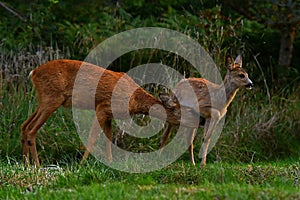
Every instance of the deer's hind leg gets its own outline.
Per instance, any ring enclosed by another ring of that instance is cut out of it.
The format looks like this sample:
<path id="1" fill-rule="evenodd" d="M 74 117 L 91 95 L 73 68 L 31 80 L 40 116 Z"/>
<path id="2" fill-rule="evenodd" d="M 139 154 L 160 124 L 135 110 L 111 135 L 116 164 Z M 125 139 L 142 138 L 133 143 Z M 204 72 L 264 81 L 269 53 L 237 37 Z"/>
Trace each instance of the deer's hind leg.
<path id="1" fill-rule="evenodd" d="M 187 140 L 189 147 L 189 149 L 190 161 L 192 165 L 195 165 L 194 156 L 193 151 L 194 147 L 193 143 L 195 135 L 197 131 L 197 129 L 195 128 L 186 128 L 188 129 L 187 132 Z"/>
<path id="2" fill-rule="evenodd" d="M 212 137 L 217 124 L 219 122 L 220 116 L 220 112 L 217 110 L 212 108 L 210 109 L 211 117 L 212 118 L 208 118 L 205 123 L 204 131 L 204 135 L 202 147 L 202 151 L 200 155 L 202 159 L 200 166 L 203 167 L 206 165 L 206 157 L 208 152 L 208 148 L 210 143 L 211 137 Z"/>
<path id="3" fill-rule="evenodd" d="M 29 163 L 30 155 L 31 153 L 35 166 L 40 167 L 36 146 L 36 136 L 37 132 L 39 129 L 56 109 L 63 103 L 64 98 L 62 97 L 60 98 L 55 98 L 54 102 L 53 99 L 49 99 L 49 101 L 41 101 L 38 106 L 36 111 L 23 123 L 21 127 L 22 131 L 21 142 L 22 142 L 23 160 L 24 163 Z"/>

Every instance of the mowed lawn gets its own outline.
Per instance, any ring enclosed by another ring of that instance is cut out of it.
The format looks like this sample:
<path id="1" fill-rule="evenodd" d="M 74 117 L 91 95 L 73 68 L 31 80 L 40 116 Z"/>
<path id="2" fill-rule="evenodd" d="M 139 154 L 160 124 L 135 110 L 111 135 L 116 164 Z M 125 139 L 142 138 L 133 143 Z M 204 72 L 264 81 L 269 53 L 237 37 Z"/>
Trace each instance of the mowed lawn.
<path id="1" fill-rule="evenodd" d="M 179 160 L 165 168 L 157 171 L 141 174 L 134 174 L 117 171 L 91 159 L 88 163 L 82 166 L 76 163 L 59 166 L 44 166 L 39 169 L 35 169 L 11 162 L 1 163 L 0 199 L 92 199 L 300 199 L 300 160 L 294 159 L 269 163 L 260 163 L 244 164 L 242 163 L 232 164 L 220 162 L 218 163 L 209 163 L 205 169 L 200 169 L 199 164 L 193 167 L 186 161 Z"/>

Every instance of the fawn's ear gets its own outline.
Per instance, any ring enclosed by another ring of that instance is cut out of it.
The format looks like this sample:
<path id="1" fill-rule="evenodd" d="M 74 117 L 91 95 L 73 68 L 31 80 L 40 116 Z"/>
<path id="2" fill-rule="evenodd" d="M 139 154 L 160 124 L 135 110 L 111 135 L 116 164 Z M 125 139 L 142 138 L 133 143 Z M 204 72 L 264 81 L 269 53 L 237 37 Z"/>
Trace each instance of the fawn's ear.
<path id="1" fill-rule="evenodd" d="M 175 96 L 171 94 L 171 95 L 164 94 L 160 93 L 159 95 L 159 99 L 162 101 L 163 105 L 164 105 L 169 108 L 174 109 L 174 108 L 179 106 L 179 102 L 178 102 L 177 98 L 173 97 Z"/>
<path id="2" fill-rule="evenodd" d="M 238 55 L 235 60 L 234 62 L 235 66 L 234 64 L 235 68 L 238 67 L 242 68 L 242 59 L 241 55 Z"/>
<path id="3" fill-rule="evenodd" d="M 228 55 L 226 56 L 225 67 L 229 70 L 233 70 L 234 68 L 234 63 L 235 63 L 232 57 Z"/>

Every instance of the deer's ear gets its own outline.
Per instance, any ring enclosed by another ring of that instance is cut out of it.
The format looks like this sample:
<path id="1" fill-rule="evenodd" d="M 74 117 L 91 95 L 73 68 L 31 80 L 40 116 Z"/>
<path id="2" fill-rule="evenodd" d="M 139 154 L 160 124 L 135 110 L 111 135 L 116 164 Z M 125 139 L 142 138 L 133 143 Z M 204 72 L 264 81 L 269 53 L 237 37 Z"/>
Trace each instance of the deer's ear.
<path id="1" fill-rule="evenodd" d="M 242 65 L 242 59 L 241 55 L 238 55 L 235 60 L 234 63 L 235 63 L 235 67 L 240 67 L 241 69 Z"/>
<path id="2" fill-rule="evenodd" d="M 226 56 L 225 67 L 229 70 L 233 70 L 234 68 L 234 61 L 232 57 L 228 55 Z"/>
<path id="3" fill-rule="evenodd" d="M 175 99 L 173 95 L 161 94 L 159 94 L 159 97 L 163 104 L 164 105 L 170 108 L 175 109 L 173 108 L 178 107 L 179 104 L 176 98 Z"/>

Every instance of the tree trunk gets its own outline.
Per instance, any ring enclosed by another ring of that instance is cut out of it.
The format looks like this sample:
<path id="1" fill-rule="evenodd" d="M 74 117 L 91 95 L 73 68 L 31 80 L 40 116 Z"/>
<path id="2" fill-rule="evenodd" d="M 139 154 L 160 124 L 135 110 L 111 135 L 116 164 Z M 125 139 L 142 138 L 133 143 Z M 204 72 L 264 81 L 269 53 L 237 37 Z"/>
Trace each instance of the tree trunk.
<path id="1" fill-rule="evenodd" d="M 296 29 L 293 27 L 283 30 L 282 29 L 281 42 L 280 46 L 279 59 L 278 64 L 285 67 L 289 67 L 291 63 L 293 50 L 293 45 L 296 34 Z"/>

